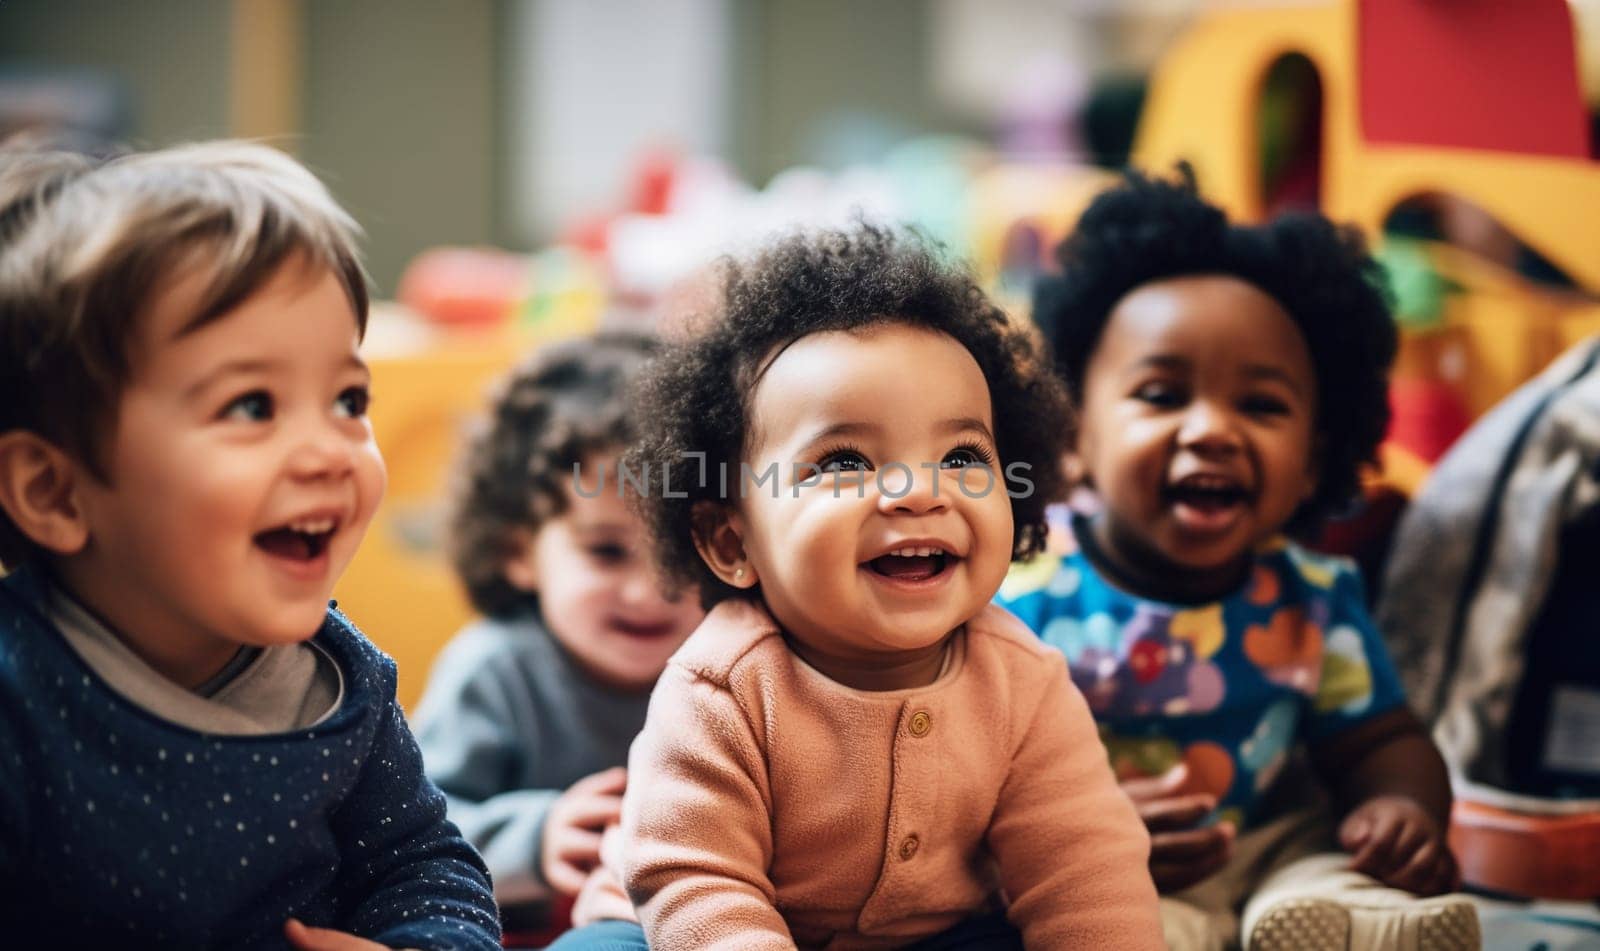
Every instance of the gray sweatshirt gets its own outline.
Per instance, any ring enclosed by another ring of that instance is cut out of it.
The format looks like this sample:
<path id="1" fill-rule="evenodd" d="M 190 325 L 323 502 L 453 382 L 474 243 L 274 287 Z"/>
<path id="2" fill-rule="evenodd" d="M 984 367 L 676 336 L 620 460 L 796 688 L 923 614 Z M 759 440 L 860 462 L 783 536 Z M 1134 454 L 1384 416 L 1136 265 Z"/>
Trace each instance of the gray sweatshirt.
<path id="1" fill-rule="evenodd" d="M 544 901 L 552 894 L 539 869 L 543 824 L 551 803 L 576 780 L 611 767 L 626 765 L 629 745 L 644 723 L 649 693 L 626 693 L 604 687 L 587 676 L 551 636 L 538 616 L 529 615 L 510 620 L 485 619 L 465 627 L 444 649 L 435 662 L 413 725 L 427 774 L 447 796 L 448 816 L 481 852 L 493 878 L 495 896 L 502 906 Z"/>

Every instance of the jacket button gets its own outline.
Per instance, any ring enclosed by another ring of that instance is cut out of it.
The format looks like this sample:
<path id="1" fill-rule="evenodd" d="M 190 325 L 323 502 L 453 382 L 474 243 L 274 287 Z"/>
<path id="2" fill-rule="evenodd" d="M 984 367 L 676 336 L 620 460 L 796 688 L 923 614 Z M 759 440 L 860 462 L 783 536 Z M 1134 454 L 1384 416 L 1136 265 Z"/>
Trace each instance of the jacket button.
<path id="1" fill-rule="evenodd" d="M 918 835 L 912 834 L 903 839 L 899 849 L 899 854 L 902 860 L 910 860 L 916 855 L 920 846 Z"/>
<path id="2" fill-rule="evenodd" d="M 908 727 L 912 736 L 920 738 L 925 736 L 931 731 L 932 717 L 928 712 L 919 710 L 911 716 Z"/>

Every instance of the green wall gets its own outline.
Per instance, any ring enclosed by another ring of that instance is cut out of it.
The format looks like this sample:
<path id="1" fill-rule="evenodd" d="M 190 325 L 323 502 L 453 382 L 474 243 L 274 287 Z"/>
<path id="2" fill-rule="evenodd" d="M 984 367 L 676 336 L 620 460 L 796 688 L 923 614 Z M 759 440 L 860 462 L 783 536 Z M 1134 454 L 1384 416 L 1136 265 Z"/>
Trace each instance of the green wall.
<path id="1" fill-rule="evenodd" d="M 306 0 L 304 141 L 300 153 L 325 179 L 368 231 L 369 263 L 381 295 L 391 295 L 400 270 L 419 250 L 441 243 L 487 244 L 496 241 L 494 209 L 496 139 L 496 3 L 488 0 Z"/>
<path id="2" fill-rule="evenodd" d="M 819 153 L 819 132 L 830 116 L 849 114 L 887 119 L 897 137 L 951 129 L 956 123 L 933 99 L 930 56 L 933 4 L 922 0 L 734 0 L 732 10 L 738 46 L 733 53 L 733 70 L 736 76 L 731 160 L 751 180 L 761 185 L 774 174 L 799 162 L 818 162 L 830 157 Z"/>
<path id="3" fill-rule="evenodd" d="M 0 67 L 91 68 L 120 77 L 132 99 L 133 113 L 132 140 L 142 145 L 156 145 L 227 135 L 230 4 L 211 0 L 6 0 L 0 3 Z"/>

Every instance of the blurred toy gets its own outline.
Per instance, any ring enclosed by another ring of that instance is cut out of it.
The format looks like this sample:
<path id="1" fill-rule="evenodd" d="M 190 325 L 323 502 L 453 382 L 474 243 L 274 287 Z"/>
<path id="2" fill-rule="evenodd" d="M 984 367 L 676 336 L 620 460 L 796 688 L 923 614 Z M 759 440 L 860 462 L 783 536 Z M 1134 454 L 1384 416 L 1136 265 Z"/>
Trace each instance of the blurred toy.
<path id="1" fill-rule="evenodd" d="M 468 328 L 484 328 L 497 326 L 507 319 L 529 290 L 528 262 L 525 256 L 491 248 L 438 247 L 422 252 L 409 265 L 401 276 L 397 289 L 397 301 L 441 325 Z"/>
<path id="2" fill-rule="evenodd" d="M 1052 164 L 1004 164 L 983 172 L 972 181 L 967 228 L 975 269 L 1003 306 L 1015 313 L 1025 313 L 1036 276 L 1051 268 L 1050 251 L 1065 237 L 1090 199 L 1117 179 L 1108 171 L 1087 166 Z"/>
<path id="3" fill-rule="evenodd" d="M 1451 846 L 1469 879 L 1480 887 L 1505 895 L 1579 901 L 1593 899 L 1600 891 L 1595 856 L 1600 853 L 1600 814 L 1591 803 L 1566 804 L 1528 797 L 1506 797 L 1486 788 L 1458 799 L 1452 819 Z"/>
<path id="4" fill-rule="evenodd" d="M 571 249 L 556 246 L 527 258 L 526 265 L 529 276 L 528 293 L 516 303 L 514 315 L 517 329 L 523 338 L 531 343 L 574 336 L 596 329 L 607 302 L 606 281 L 598 265 L 590 258 Z"/>

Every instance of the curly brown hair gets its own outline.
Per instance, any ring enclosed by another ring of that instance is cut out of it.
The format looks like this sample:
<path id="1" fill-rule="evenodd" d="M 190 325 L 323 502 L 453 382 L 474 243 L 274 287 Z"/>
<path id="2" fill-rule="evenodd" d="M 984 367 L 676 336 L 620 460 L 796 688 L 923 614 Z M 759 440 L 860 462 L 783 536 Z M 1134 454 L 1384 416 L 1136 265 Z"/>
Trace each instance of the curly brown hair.
<path id="1" fill-rule="evenodd" d="M 665 348 L 640 379 L 635 398 L 650 411 L 639 415 L 640 436 L 624 457 L 624 466 L 638 473 L 684 471 L 686 457 L 693 456 L 701 472 L 737 472 L 749 444 L 751 403 L 762 371 L 773 355 L 805 336 L 832 331 L 855 331 L 896 322 L 952 336 L 973 355 L 990 389 L 999 457 L 1007 463 L 1028 463 L 1032 491 L 1010 494 L 1014 520 L 1013 558 L 1028 557 L 1044 548 L 1046 506 L 1065 494 L 1060 458 L 1075 434 L 1065 390 L 1028 332 L 990 302 L 967 271 L 945 260 L 940 249 L 922 234 L 859 223 L 850 229 L 794 234 L 779 240 L 748 260 L 726 260 L 722 265 L 723 289 L 715 316 L 695 325 L 695 336 Z M 702 478 L 668 491 L 639 493 L 632 500 L 650 528 L 665 586 L 673 593 L 698 584 L 706 608 L 728 598 L 754 596 L 723 583 L 704 563 L 695 547 L 698 503 L 730 504 L 724 480 Z"/>
<path id="2" fill-rule="evenodd" d="M 567 509 L 566 486 L 576 467 L 592 454 L 621 450 L 629 443 L 633 428 L 625 393 L 630 381 L 658 348 L 654 338 L 630 333 L 611 332 L 545 346 L 500 382 L 488 415 L 468 438 L 449 523 L 448 553 L 474 607 L 487 616 L 504 618 L 537 609 L 537 596 L 512 585 L 505 576 L 506 561 L 516 555 L 519 536 L 532 533 Z"/>

